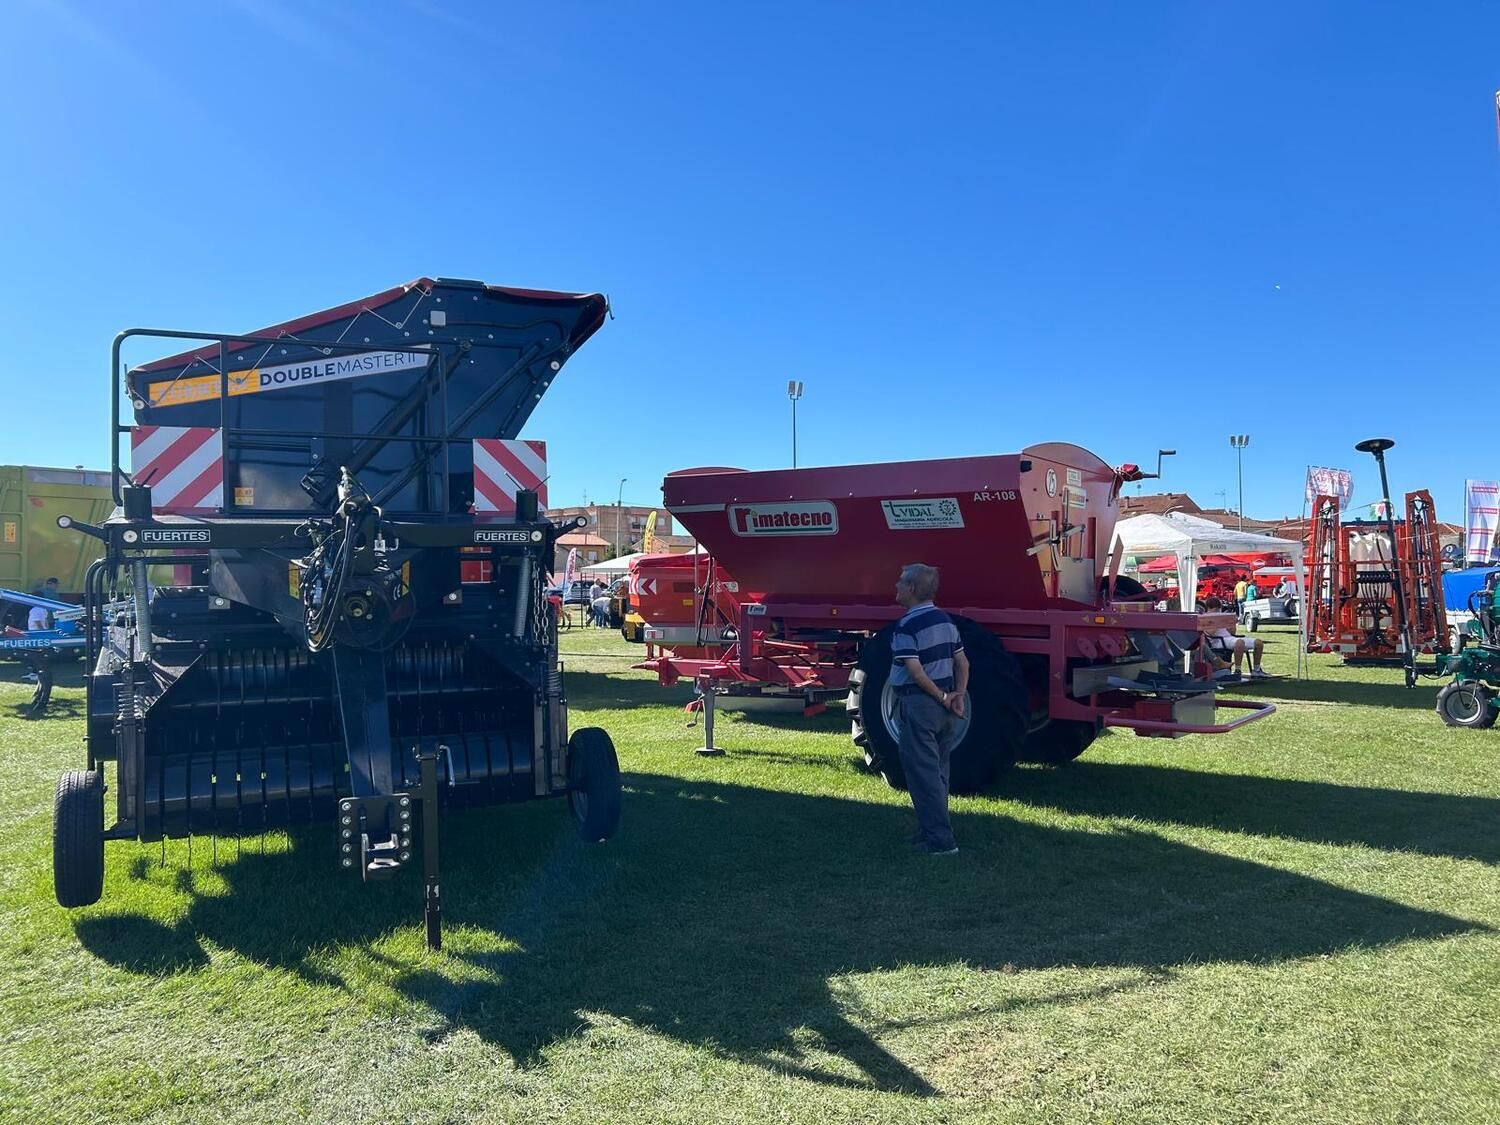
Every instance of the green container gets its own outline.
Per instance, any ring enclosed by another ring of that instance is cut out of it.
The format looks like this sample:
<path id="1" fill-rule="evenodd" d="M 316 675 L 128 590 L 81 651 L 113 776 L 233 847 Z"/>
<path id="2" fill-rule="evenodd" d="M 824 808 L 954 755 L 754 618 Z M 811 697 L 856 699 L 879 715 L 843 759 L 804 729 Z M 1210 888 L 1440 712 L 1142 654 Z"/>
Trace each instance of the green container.
<path id="1" fill-rule="evenodd" d="M 102 553 L 102 544 L 89 536 L 57 527 L 57 518 L 63 514 L 94 525 L 103 521 L 113 509 L 108 471 L 21 466 L 0 466 L 0 588 L 30 592 L 49 577 L 59 578 L 59 591 L 64 595 L 81 595 L 86 567 Z"/>

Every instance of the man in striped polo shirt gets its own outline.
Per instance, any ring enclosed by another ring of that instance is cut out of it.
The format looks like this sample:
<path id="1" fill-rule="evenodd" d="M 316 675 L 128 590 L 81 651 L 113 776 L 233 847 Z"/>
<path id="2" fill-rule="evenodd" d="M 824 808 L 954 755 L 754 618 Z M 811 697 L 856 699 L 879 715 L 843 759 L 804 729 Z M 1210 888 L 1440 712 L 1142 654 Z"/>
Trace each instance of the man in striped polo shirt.
<path id="1" fill-rule="evenodd" d="M 919 828 L 914 845 L 928 854 L 945 856 L 959 854 L 948 815 L 950 757 L 954 742 L 955 720 L 963 716 L 970 668 L 957 629 L 952 620 L 932 603 L 938 587 L 938 570 L 920 563 L 904 566 L 896 585 L 896 602 L 908 611 L 897 623 L 892 638 L 893 664 L 889 681 L 899 700 L 900 729 L 899 754 Z"/>

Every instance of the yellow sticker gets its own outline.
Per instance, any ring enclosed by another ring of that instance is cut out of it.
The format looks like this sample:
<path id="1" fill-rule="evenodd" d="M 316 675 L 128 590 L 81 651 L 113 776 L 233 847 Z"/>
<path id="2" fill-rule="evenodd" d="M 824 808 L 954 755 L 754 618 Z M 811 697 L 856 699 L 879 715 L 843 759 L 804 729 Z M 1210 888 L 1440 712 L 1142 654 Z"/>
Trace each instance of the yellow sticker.
<path id="1" fill-rule="evenodd" d="M 5 521 L 3 531 L 4 543 L 13 543 L 17 542 L 18 530 L 18 524 L 14 521 Z"/>
<path id="2" fill-rule="evenodd" d="M 156 384 L 149 387 L 152 406 L 174 406 L 217 399 L 219 395 L 220 380 L 217 374 L 178 379 L 174 381 Z M 254 380 L 259 372 L 255 370 L 230 372 L 228 379 L 229 394 L 233 396 L 254 393 L 258 388 Z"/>
<path id="3" fill-rule="evenodd" d="M 254 506 L 254 488 L 238 486 L 234 488 L 234 502 L 236 506 L 245 507 Z"/>
<path id="4" fill-rule="evenodd" d="M 300 568 L 294 563 L 288 563 L 288 587 L 290 596 L 294 598 L 300 597 Z"/>

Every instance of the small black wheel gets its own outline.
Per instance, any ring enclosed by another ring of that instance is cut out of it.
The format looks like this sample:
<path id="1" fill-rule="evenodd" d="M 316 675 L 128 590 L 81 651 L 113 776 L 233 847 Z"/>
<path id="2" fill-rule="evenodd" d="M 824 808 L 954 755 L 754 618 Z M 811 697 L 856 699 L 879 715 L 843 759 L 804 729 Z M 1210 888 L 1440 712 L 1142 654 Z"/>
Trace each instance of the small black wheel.
<path id="1" fill-rule="evenodd" d="M 1048 721 L 1042 726 L 1029 732 L 1019 754 L 1019 760 L 1031 762 L 1058 765 L 1073 761 L 1091 745 L 1097 734 L 1096 724 L 1089 722 L 1053 719 Z"/>
<path id="2" fill-rule="evenodd" d="M 600 728 L 580 728 L 569 739 L 569 805 L 578 835 L 590 842 L 601 842 L 612 837 L 617 830 L 621 813 L 622 783 L 616 752 L 609 735 Z"/>
<path id="3" fill-rule="evenodd" d="M 1496 720 L 1496 712 L 1491 693 L 1480 683 L 1473 681 L 1454 681 L 1443 688 L 1437 696 L 1436 711 L 1446 725 L 1473 729 L 1485 729 L 1493 726 Z"/>
<path id="4" fill-rule="evenodd" d="M 1246 627 L 1249 632 L 1257 632 L 1259 623 L 1259 617 L 1255 615 L 1247 615 L 1246 622 Z"/>
<path id="5" fill-rule="evenodd" d="M 53 849 L 55 895 L 59 905 L 69 908 L 91 905 L 101 898 L 104 869 L 104 785 L 102 771 L 80 771 L 68 771 L 61 776 L 55 793 Z"/>

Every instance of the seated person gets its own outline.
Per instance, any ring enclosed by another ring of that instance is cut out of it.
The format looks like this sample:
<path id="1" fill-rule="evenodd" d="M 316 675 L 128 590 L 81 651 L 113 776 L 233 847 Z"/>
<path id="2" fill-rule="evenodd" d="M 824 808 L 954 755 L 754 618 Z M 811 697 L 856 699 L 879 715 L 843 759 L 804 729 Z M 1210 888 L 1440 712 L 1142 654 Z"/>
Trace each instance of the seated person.
<path id="1" fill-rule="evenodd" d="M 1251 654 L 1250 677 L 1254 678 L 1266 676 L 1261 666 L 1264 643 L 1259 637 L 1248 643 L 1246 639 L 1235 634 L 1232 628 L 1222 628 L 1211 633 L 1205 631 L 1203 651 L 1215 678 L 1225 678 L 1219 674 L 1232 669 L 1232 676 L 1241 676 L 1244 659 L 1247 651 Z M 1216 598 L 1210 598 L 1205 601 L 1204 613 L 1223 613 L 1223 604 Z"/>

